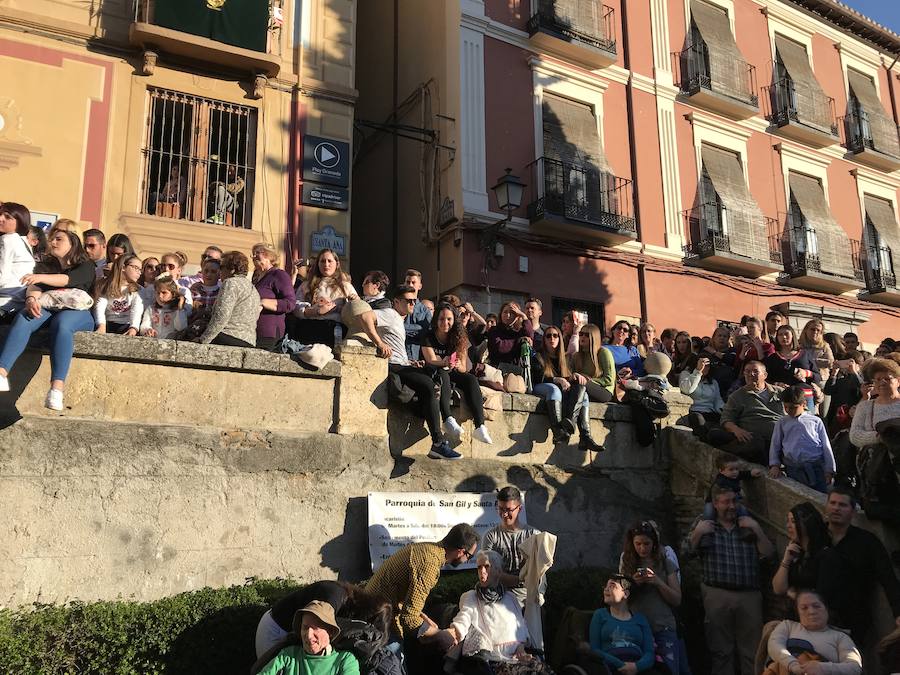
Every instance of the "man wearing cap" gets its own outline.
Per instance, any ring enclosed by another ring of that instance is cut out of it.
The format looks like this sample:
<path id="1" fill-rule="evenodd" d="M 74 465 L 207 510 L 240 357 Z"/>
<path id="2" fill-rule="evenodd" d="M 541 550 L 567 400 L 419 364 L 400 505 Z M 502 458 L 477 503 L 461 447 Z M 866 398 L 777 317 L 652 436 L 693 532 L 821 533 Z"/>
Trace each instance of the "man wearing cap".
<path id="1" fill-rule="evenodd" d="M 477 550 L 479 538 L 473 527 L 465 522 L 454 526 L 440 542 L 434 543 L 426 542 L 409 544 L 388 558 L 365 584 L 365 591 L 381 595 L 393 605 L 394 615 L 392 642 L 397 646 L 406 637 L 422 639 L 431 637 L 439 632 L 438 626 L 423 613 L 425 601 L 439 579 L 441 567 L 446 564 L 456 567 L 472 558 Z"/>
<path id="2" fill-rule="evenodd" d="M 302 644 L 285 647 L 263 668 L 258 671 L 261 675 L 360 675 L 359 665 L 355 656 L 349 652 L 333 650 L 332 643 L 341 631 L 336 621 L 333 607 L 327 602 L 314 600 L 297 612 L 294 623 L 299 623 L 298 632 Z"/>

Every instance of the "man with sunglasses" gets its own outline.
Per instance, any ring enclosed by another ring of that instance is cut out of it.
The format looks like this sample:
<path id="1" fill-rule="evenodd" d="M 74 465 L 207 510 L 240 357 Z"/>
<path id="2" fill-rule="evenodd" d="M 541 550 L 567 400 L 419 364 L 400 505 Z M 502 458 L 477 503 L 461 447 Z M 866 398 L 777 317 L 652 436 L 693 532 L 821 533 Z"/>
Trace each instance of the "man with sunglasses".
<path id="1" fill-rule="evenodd" d="M 389 392 L 406 387 L 413 392 L 418 403 L 417 414 L 425 419 L 433 444 L 427 456 L 433 459 L 459 459 L 463 455 L 452 449 L 442 433 L 439 401 L 432 378 L 423 368 L 424 362 L 410 360 L 407 353 L 406 344 L 407 335 L 404 320 L 412 312 L 417 300 L 416 289 L 406 284 L 394 288 L 391 294 L 390 307 L 372 309 L 362 300 L 347 303 L 342 317 L 348 328 L 348 337 L 366 338 L 376 346 L 378 355 L 389 360 L 389 380 L 396 377 L 400 384 L 393 390 L 389 381 Z M 397 399 L 405 402 L 409 401 L 398 395 Z"/>
<path id="2" fill-rule="evenodd" d="M 392 604 L 394 612 L 390 642 L 387 647 L 396 653 L 405 641 L 407 650 L 417 642 L 426 641 L 439 632 L 438 625 L 423 612 L 426 599 L 438 581 L 441 568 L 445 565 L 456 567 L 470 560 L 478 548 L 479 538 L 473 527 L 465 522 L 452 527 L 446 536 L 437 543 L 426 542 L 409 544 L 390 556 L 363 586 L 367 592 L 382 596 Z"/>
<path id="3" fill-rule="evenodd" d="M 527 539 L 541 532 L 535 528 L 520 523 L 519 517 L 522 512 L 522 495 L 516 486 L 507 486 L 498 491 L 497 509 L 500 516 L 500 524 L 485 533 L 482 543 L 482 550 L 493 550 L 500 554 L 503 560 L 503 569 L 500 575 L 500 581 L 519 601 L 520 606 L 524 606 L 526 590 L 519 577 L 519 573 L 525 562 L 520 545 Z M 546 579 L 542 578 L 540 586 L 541 594 L 546 590 Z"/>

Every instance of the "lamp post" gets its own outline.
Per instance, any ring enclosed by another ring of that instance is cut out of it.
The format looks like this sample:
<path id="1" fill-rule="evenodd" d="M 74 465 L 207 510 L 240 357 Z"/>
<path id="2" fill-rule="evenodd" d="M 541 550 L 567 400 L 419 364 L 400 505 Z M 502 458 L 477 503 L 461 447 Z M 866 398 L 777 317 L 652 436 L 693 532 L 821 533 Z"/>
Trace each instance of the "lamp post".
<path id="1" fill-rule="evenodd" d="M 499 208 L 507 213 L 505 218 L 485 227 L 482 233 L 480 242 L 484 257 L 483 272 L 486 281 L 489 269 L 497 269 L 499 264 L 497 251 L 499 231 L 511 220 L 513 211 L 520 207 L 526 185 L 519 177 L 511 174 L 512 168 L 506 168 L 505 173 L 492 188 Z"/>
<path id="2" fill-rule="evenodd" d="M 513 211 L 520 207 L 526 186 L 519 177 L 511 174 L 512 168 L 505 168 L 506 173 L 498 179 L 497 184 L 492 187 L 499 208 L 507 213 L 507 216 L 503 223 L 509 222 Z"/>

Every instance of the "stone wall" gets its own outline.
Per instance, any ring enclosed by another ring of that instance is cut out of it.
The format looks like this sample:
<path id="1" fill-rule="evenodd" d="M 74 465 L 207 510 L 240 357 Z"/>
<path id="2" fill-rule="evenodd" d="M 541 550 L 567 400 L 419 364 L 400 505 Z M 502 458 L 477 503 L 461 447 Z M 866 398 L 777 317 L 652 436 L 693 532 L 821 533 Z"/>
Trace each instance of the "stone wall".
<path id="1" fill-rule="evenodd" d="M 669 452 L 662 446 L 636 447 L 628 409 L 617 405 L 591 407 L 593 434 L 609 448 L 596 458 L 583 455 L 573 444 L 554 448 L 548 440 L 547 423 L 533 396 L 507 396 L 489 424 L 494 446 L 464 441 L 461 461 L 428 460 L 423 421 L 401 408 L 388 408 L 383 383 L 387 365 L 368 348 L 345 346 L 336 362 L 313 374 L 284 357 L 250 350 L 88 334 L 78 335 L 64 414 L 52 413 L 41 406 L 49 377 L 46 354 L 28 352 L 12 372 L 13 391 L 0 399 L 6 413 L 18 411 L 22 417 L 0 431 L 0 605 L 14 606 L 31 602 L 125 598 L 147 600 L 195 588 L 240 583 L 248 576 L 363 579 L 368 572 L 366 495 L 374 491 L 488 491 L 513 483 L 526 493 L 528 521 L 559 536 L 557 566 L 615 565 L 626 528 L 637 519 L 655 517 L 670 534 L 673 530 L 671 501 L 668 490 Z M 671 423 L 685 410 L 685 400 L 673 394 Z"/>

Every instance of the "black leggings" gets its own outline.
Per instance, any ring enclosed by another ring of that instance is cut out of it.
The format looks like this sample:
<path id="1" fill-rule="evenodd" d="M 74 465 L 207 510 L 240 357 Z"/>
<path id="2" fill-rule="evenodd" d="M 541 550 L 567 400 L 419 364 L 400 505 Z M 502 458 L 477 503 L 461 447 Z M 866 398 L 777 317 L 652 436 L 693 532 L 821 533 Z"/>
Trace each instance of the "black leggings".
<path id="1" fill-rule="evenodd" d="M 607 403 L 611 401 L 614 395 L 609 390 L 593 380 L 588 379 L 586 386 L 586 388 L 590 401 L 600 403 Z"/>
<path id="2" fill-rule="evenodd" d="M 444 420 L 451 416 L 451 383 L 458 389 L 472 411 L 474 424 L 478 427 L 484 424 L 483 399 L 478 381 L 474 375 L 456 370 L 448 370 L 441 368 L 436 370 L 440 379 L 441 388 L 440 397 L 440 413 Z"/>
<path id="3" fill-rule="evenodd" d="M 229 335 L 221 331 L 211 342 L 211 344 L 226 346 L 253 348 L 255 345 Z"/>
<path id="4" fill-rule="evenodd" d="M 427 372 L 420 368 L 395 364 L 388 367 L 390 372 L 399 376 L 402 383 L 414 391 L 420 404 L 419 414 L 424 418 L 433 442 L 438 444 L 443 439 L 440 428 L 441 419 L 439 403 L 435 391 L 434 382 Z"/>

